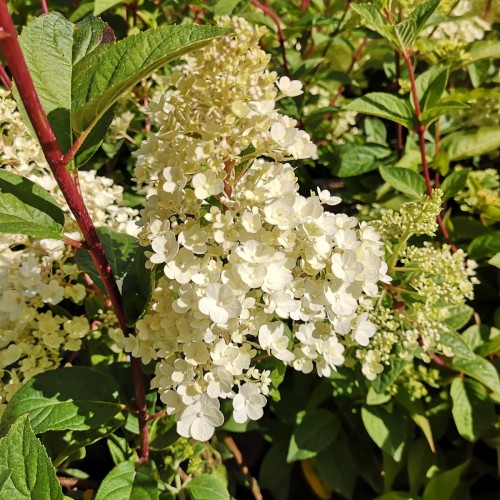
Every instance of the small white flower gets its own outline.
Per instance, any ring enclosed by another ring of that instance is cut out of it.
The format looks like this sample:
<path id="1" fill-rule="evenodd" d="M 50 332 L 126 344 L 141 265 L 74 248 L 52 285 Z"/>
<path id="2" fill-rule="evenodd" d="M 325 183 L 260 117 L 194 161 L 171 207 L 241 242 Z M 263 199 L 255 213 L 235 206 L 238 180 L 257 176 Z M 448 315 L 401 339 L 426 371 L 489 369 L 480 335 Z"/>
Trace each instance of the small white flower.
<path id="1" fill-rule="evenodd" d="M 241 312 L 242 307 L 235 297 L 232 289 L 229 285 L 215 283 L 208 285 L 205 296 L 200 301 L 198 306 L 200 311 L 204 314 L 209 315 L 212 320 L 215 323 L 219 325 L 226 325 L 229 319 L 238 317 Z"/>
<path id="2" fill-rule="evenodd" d="M 213 399 L 205 394 L 201 394 L 199 399 L 185 409 L 182 413 L 177 423 L 177 432 L 184 437 L 191 437 L 200 441 L 207 441 L 213 436 L 215 429 L 223 424 L 224 420 L 223 413 L 219 410 L 220 404 L 218 399 Z"/>
<path id="3" fill-rule="evenodd" d="M 282 76 L 277 84 L 277 85 L 281 92 L 286 96 L 294 97 L 303 94 L 302 86 L 302 82 L 295 80 L 290 80 L 290 78 L 286 76 Z"/>
<path id="4" fill-rule="evenodd" d="M 261 394 L 257 385 L 252 383 L 244 383 L 240 388 L 238 393 L 233 400 L 233 417 L 236 423 L 245 423 L 248 419 L 253 420 L 259 420 L 263 415 L 263 407 L 266 405 L 267 399 Z"/>

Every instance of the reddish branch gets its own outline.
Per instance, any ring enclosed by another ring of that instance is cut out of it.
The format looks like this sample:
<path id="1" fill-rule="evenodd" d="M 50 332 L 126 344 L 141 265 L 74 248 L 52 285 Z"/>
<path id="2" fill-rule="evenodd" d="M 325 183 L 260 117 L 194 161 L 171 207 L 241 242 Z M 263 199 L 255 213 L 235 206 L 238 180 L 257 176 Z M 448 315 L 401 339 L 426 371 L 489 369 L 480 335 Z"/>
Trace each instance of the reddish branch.
<path id="1" fill-rule="evenodd" d="M 253 476 L 251 475 L 250 471 L 244 462 L 242 454 L 234 440 L 230 435 L 224 438 L 225 445 L 226 444 L 233 455 L 236 462 L 240 470 L 245 477 L 249 483 L 251 492 L 256 500 L 262 500 L 263 497 L 257 482 Z"/>
<path id="2" fill-rule="evenodd" d="M 429 166 L 427 161 L 425 139 L 426 128 L 421 119 L 422 114 L 418 97 L 415 74 L 412 60 L 411 59 L 411 50 L 399 49 L 399 53 L 405 62 L 408 72 L 411 88 L 411 92 L 414 104 L 416 123 L 416 132 L 418 136 L 422 167 L 428 196 L 432 195 L 432 185 Z M 437 217 L 438 224 L 445 239 L 450 246 L 453 252 L 457 252 L 457 247 L 453 242 L 446 228 L 441 213 Z M 388 9 L 384 9 L 384 13 L 390 24 L 393 24 L 391 13 Z"/>
<path id="3" fill-rule="evenodd" d="M 48 12 L 48 8 L 46 0 L 41 0 L 41 5 L 43 14 L 47 14 Z"/>
<path id="4" fill-rule="evenodd" d="M 286 53 L 285 43 L 286 39 L 284 35 L 280 20 L 276 13 L 269 7 L 265 4 L 261 3 L 257 0 L 252 0 L 252 4 L 263 12 L 264 14 L 272 19 L 276 26 L 278 34 L 278 39 L 283 60 L 283 65 L 286 75 L 290 77 Z"/>
<path id="5" fill-rule="evenodd" d="M 79 226 L 93 261 L 105 287 L 120 325 L 126 335 L 131 333 L 123 306 L 122 297 L 119 290 L 95 227 L 80 193 L 67 167 L 83 140 L 78 138 L 71 150 L 65 155 L 59 148 L 54 134 L 36 91 L 18 41 L 18 37 L 7 7 L 6 0 L 0 0 L 0 49 L 8 66 L 47 161 L 69 206 Z M 141 459 L 147 462 L 149 454 L 147 439 L 147 419 L 143 381 L 140 361 L 135 358 L 131 359 L 138 410 L 141 415 L 139 419 L 141 426 Z"/>
<path id="6" fill-rule="evenodd" d="M 12 83 L 6 71 L 1 62 L 0 63 L 0 81 L 4 87 L 8 90 L 10 90 L 12 86 Z"/>

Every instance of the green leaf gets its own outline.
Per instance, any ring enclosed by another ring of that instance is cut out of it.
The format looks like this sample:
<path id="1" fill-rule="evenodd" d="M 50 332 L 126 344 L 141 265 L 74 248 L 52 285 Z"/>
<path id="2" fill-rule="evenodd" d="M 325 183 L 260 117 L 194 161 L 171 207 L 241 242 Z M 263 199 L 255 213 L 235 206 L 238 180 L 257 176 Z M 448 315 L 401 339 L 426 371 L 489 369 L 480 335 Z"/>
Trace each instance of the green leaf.
<path id="1" fill-rule="evenodd" d="M 488 264 L 489 264 L 495 267 L 500 268 L 500 252 L 497 252 L 492 258 L 488 260 Z"/>
<path id="2" fill-rule="evenodd" d="M 441 145 L 441 150 L 446 153 L 450 161 L 460 160 L 489 153 L 497 150 L 500 146 L 500 126 L 494 126 L 490 127 L 483 127 L 473 130 L 465 132 L 461 131 L 450 134 L 443 138 Z"/>
<path id="3" fill-rule="evenodd" d="M 122 500 L 126 499 L 143 500 L 155 500 L 159 498 L 158 482 L 151 466 L 132 462 L 123 462 L 113 468 L 109 474 L 103 480 L 96 495 L 95 500 Z"/>
<path id="4" fill-rule="evenodd" d="M 404 168 L 382 166 L 379 170 L 383 179 L 395 189 L 413 198 L 420 198 L 426 191 L 426 187 L 424 179 L 417 173 L 411 170 Z"/>
<path id="5" fill-rule="evenodd" d="M 291 437 L 287 458 L 288 463 L 313 457 L 329 446 L 335 439 L 340 428 L 340 424 L 338 418 L 328 410 L 324 409 L 314 409 L 312 410 L 307 410 L 300 424 L 296 426 Z"/>
<path id="6" fill-rule="evenodd" d="M 330 446 L 317 455 L 314 460 L 315 467 L 320 477 L 329 489 L 334 491 L 343 498 L 352 498 L 352 495 L 356 481 L 357 471 L 357 465 L 352 454 L 348 438 L 339 435 L 337 440 Z"/>
<path id="7" fill-rule="evenodd" d="M 10 401 L 2 417 L 2 428 L 5 428 L 21 415 L 28 413 L 35 433 L 41 433 L 51 430 L 86 430 L 96 428 L 103 425 L 120 412 L 118 388 L 111 377 L 95 369 L 84 367 L 69 367 L 42 373 L 34 377 L 18 390 Z"/>
<path id="8" fill-rule="evenodd" d="M 431 478 L 424 491 L 422 499 L 424 500 L 449 499 L 453 498 L 453 495 L 457 490 L 460 484 L 460 478 L 466 467 L 468 466 L 469 462 L 464 463 L 452 469 L 436 474 Z M 467 488 L 461 488 L 461 494 L 466 495 Z"/>
<path id="9" fill-rule="evenodd" d="M 469 244 L 467 251 L 470 258 L 478 260 L 478 259 L 482 259 L 487 257 L 491 257 L 500 251 L 500 232 L 494 231 L 477 237 Z"/>
<path id="10" fill-rule="evenodd" d="M 457 101 L 442 101 L 435 106 L 427 109 L 422 113 L 421 117 L 421 121 L 424 125 L 428 126 L 433 122 L 440 117 L 461 109 L 466 109 L 470 106 Z"/>
<path id="11" fill-rule="evenodd" d="M 95 0 L 94 3 L 94 16 L 98 16 L 104 12 L 105 11 L 119 4 L 124 3 L 125 3 L 125 0 Z"/>
<path id="12" fill-rule="evenodd" d="M 356 99 L 347 105 L 345 109 L 386 119 L 393 121 L 402 125 L 409 129 L 413 129 L 415 120 L 413 111 L 406 101 L 387 93 L 377 92 L 373 92 Z"/>
<path id="13" fill-rule="evenodd" d="M 394 45 L 399 45 L 399 41 L 393 26 L 389 25 L 388 21 L 383 16 L 379 7 L 368 3 L 361 3 L 355 4 L 351 4 L 351 8 L 356 12 L 364 19 L 368 26 Z"/>
<path id="14" fill-rule="evenodd" d="M 0 444 L 0 469 L 10 471 L 9 477 L 2 476 L 5 481 L 1 488 L 1 498 L 13 500 L 38 499 L 63 500 L 62 490 L 56 476 L 56 472 L 45 450 L 31 428 L 28 416 L 21 416 L 11 427 L 9 431 Z"/>
<path id="15" fill-rule="evenodd" d="M 381 26 L 388 25 L 388 21 L 383 16 L 380 9 L 376 6 L 372 4 L 368 3 L 358 3 L 351 5 L 351 8 L 361 16 L 371 27 L 375 29 Z"/>
<path id="16" fill-rule="evenodd" d="M 397 378 L 402 371 L 405 365 L 403 361 L 396 359 L 392 359 L 390 362 L 389 367 L 384 369 L 382 373 L 378 375 L 376 379 L 371 382 L 372 386 L 377 393 L 382 394 Z"/>
<path id="17" fill-rule="evenodd" d="M 56 137 L 60 150 L 65 152 L 70 149 L 72 142 L 70 120 L 73 31 L 73 24 L 58 12 L 52 12 L 34 19 L 23 31 L 19 39 L 32 79 L 45 112 Z"/>
<path id="18" fill-rule="evenodd" d="M 251 0 L 218 0 L 214 6 L 213 11 L 216 16 L 231 15 L 235 15 L 241 13 L 249 4 Z"/>
<path id="19" fill-rule="evenodd" d="M 379 164 L 379 159 L 389 156 L 392 152 L 389 148 L 376 144 L 367 144 L 363 145 L 344 145 L 339 148 L 339 161 L 334 165 L 332 170 L 334 174 L 340 177 L 348 177 L 357 176 L 373 170 L 377 168 Z"/>
<path id="20" fill-rule="evenodd" d="M 435 463 L 436 459 L 436 455 L 431 452 L 427 442 L 423 439 L 419 439 L 409 444 L 408 452 L 407 465 L 409 482 L 411 491 L 414 492 L 415 497 L 417 497 L 417 493 L 426 480 L 426 477 L 429 470 Z"/>
<path id="21" fill-rule="evenodd" d="M 125 91 L 162 66 L 186 53 L 207 45 L 214 38 L 222 35 L 228 31 L 222 28 L 190 25 L 164 26 L 146 31 L 111 44 L 102 45 L 79 61 L 74 68 L 72 76 L 72 83 L 74 90 L 72 105 L 72 124 L 75 132 L 82 132 L 92 128 L 103 115 Z"/>
<path id="22" fill-rule="evenodd" d="M 164 450 L 170 446 L 178 440 L 179 436 L 176 431 L 175 419 L 171 416 L 164 416 L 154 420 L 150 430 L 150 449 L 157 451 Z"/>
<path id="23" fill-rule="evenodd" d="M 259 486 L 263 489 L 268 489 L 276 500 L 289 500 L 290 478 L 292 470 L 292 464 L 288 464 L 286 460 L 288 448 L 288 440 L 280 440 L 274 442 L 262 461 L 259 474 Z"/>
<path id="24" fill-rule="evenodd" d="M 495 416 L 495 410 L 493 402 L 489 398 L 487 392 L 483 385 L 474 380 L 468 379 L 462 380 L 459 376 L 453 380 L 450 391 L 451 396 L 453 403 L 452 411 L 453 417 L 459 433 L 465 439 L 472 442 L 476 441 L 483 434 L 494 424 Z"/>
<path id="25" fill-rule="evenodd" d="M 409 18 L 395 25 L 394 28 L 395 34 L 399 43 L 398 42 L 398 46 L 403 49 L 407 49 L 411 46 L 415 39 L 417 33 L 417 29 L 415 21 Z"/>
<path id="26" fill-rule="evenodd" d="M 467 179 L 470 169 L 464 169 L 462 170 L 457 170 L 453 172 L 445 178 L 441 185 L 441 189 L 442 189 L 444 193 L 443 200 L 447 200 L 454 197 L 458 193 L 465 187 Z"/>
<path id="27" fill-rule="evenodd" d="M 130 324 L 134 324 L 143 314 L 151 298 L 153 287 L 153 276 L 150 269 L 146 269 L 145 265 L 148 260 L 144 254 L 145 248 L 137 246 L 134 258 L 129 266 L 128 271 L 124 278 L 122 292 L 124 303 L 124 308 L 126 312 L 127 318 Z"/>
<path id="28" fill-rule="evenodd" d="M 447 316 L 443 323 L 447 325 L 454 330 L 458 330 L 465 326 L 470 320 L 474 312 L 473 308 L 465 304 L 455 304 L 441 309 L 446 312 Z"/>
<path id="29" fill-rule="evenodd" d="M 2 169 L 0 173 L 0 233 L 22 234 L 37 238 L 49 238 L 60 239 L 64 228 L 64 214 L 55 201 L 42 187 L 25 178 Z"/>
<path id="30" fill-rule="evenodd" d="M 429 18 L 434 12 L 438 6 L 441 0 L 429 0 L 425 2 L 418 5 L 408 17 L 415 22 L 417 34 L 424 28 L 426 23 Z"/>
<path id="31" fill-rule="evenodd" d="M 217 477 L 212 474 L 201 474 L 190 481 L 185 487 L 189 494 L 192 500 L 229 500 L 230 496 L 226 486 Z"/>
<path id="32" fill-rule="evenodd" d="M 137 238 L 124 233 L 119 233 L 109 228 L 102 227 L 97 229 L 105 253 L 112 270 L 114 277 L 118 280 L 122 280 L 130 267 L 135 255 L 138 244 Z M 104 286 L 89 252 L 83 249 L 77 249 L 75 256 L 76 263 L 81 271 L 86 272 L 99 287 L 102 291 L 106 291 Z M 143 271 L 146 275 L 146 270 Z"/>
<path id="33" fill-rule="evenodd" d="M 103 20 L 89 16 L 73 26 L 72 64 L 74 65 L 80 61 L 83 57 L 99 47 L 101 44 L 115 42 L 115 36 L 113 31 Z"/>
<path id="34" fill-rule="evenodd" d="M 362 420 L 366 430 L 371 438 L 377 445 L 381 449 L 392 457 L 396 462 L 400 462 L 402 458 L 404 449 L 408 426 L 408 420 L 400 413 L 391 413 L 379 406 L 363 406 L 361 412 Z"/>
<path id="35" fill-rule="evenodd" d="M 416 80 L 416 85 L 417 95 L 419 100 L 420 108 L 423 111 L 428 108 L 432 107 L 438 103 L 446 87 L 449 73 L 449 69 L 446 67 L 431 67 L 431 68 L 419 75 Z"/>
<path id="36" fill-rule="evenodd" d="M 73 93 L 72 76 L 75 64 L 87 54 L 93 51 L 100 45 L 113 40 L 114 36 L 112 31 L 102 20 L 88 17 L 78 24 L 74 25 L 57 12 L 52 12 L 34 19 L 23 31 L 20 37 L 21 44 L 34 84 L 57 140 L 61 152 L 68 152 L 73 142 L 70 112 L 72 107 Z M 88 149 L 99 145 L 106 131 L 97 138 L 94 134 L 93 140 L 87 139 L 84 149 Z M 21 109 L 23 109 L 19 98 L 16 98 Z"/>
<path id="37" fill-rule="evenodd" d="M 467 52 L 468 54 L 468 62 L 476 61 L 482 59 L 492 59 L 500 57 L 500 41 L 496 40 L 481 40 L 475 42 L 470 45 Z"/>

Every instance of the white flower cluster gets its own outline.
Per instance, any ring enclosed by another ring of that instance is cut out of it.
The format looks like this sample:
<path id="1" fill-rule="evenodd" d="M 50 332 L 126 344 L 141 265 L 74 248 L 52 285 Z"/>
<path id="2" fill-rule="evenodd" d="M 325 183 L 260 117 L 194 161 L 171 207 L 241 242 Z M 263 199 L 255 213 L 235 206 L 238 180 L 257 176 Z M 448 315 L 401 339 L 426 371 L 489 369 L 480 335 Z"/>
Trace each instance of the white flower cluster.
<path id="1" fill-rule="evenodd" d="M 279 91 L 290 96 L 300 94 L 300 84 L 265 70 L 269 58 L 258 46 L 261 30 L 254 31 L 246 21 L 222 19 L 222 24 L 234 27 L 234 33 L 186 59 L 186 64 L 173 70 L 170 90 L 155 107 L 156 117 L 163 116 L 159 132 L 139 149 L 136 175 L 141 182 L 156 180 L 156 194 L 150 196 L 142 213 L 140 242 L 148 247 L 149 265 L 163 267 L 150 307 L 137 324 L 137 335 L 122 339 L 126 350 L 147 363 L 157 360 L 154 382 L 169 414 L 175 414 L 180 435 L 206 441 L 225 420 L 220 409 L 220 399 L 232 399 L 234 421 L 241 423 L 261 418 L 271 383 L 270 371 L 259 366 L 259 359 L 270 358 L 308 374 L 315 369 L 320 376 L 327 376 L 345 361 L 346 347 L 367 345 L 376 328 L 367 318 L 372 298 L 378 294 L 378 280 L 388 281 L 379 235 L 368 225 L 346 215 L 325 211 L 324 205 L 337 205 L 341 200 L 324 190 L 306 197 L 300 195 L 294 171 L 286 159 L 313 157 L 316 149 L 305 132 L 296 129 L 296 122 L 274 110 Z"/>
<path id="2" fill-rule="evenodd" d="M 68 261 L 71 253 L 63 242 L 52 240 L 41 240 L 34 244 L 24 237 L 17 235 L 0 235 L 0 412 L 4 410 L 4 405 L 24 382 L 38 373 L 56 368 L 60 365 L 63 351 L 78 351 L 81 347 L 82 340 L 90 331 L 90 324 L 85 316 L 65 314 L 61 308 L 53 308 L 65 300 L 73 304 L 81 304 L 87 293 L 84 285 L 76 282 L 79 273 L 75 265 Z"/>

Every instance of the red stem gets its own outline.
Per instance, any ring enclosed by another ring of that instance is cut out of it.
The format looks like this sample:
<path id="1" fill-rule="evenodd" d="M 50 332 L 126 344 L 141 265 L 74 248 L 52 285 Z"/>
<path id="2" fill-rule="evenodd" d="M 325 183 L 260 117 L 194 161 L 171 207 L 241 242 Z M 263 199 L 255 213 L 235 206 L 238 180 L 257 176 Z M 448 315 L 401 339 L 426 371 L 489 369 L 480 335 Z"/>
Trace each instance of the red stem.
<path id="1" fill-rule="evenodd" d="M 54 134 L 36 91 L 18 41 L 17 33 L 7 7 L 6 0 L 0 0 L 0 50 L 3 54 L 15 82 L 28 116 L 42 148 L 46 159 L 71 210 L 81 230 L 93 261 L 105 287 L 120 325 L 126 336 L 131 333 L 126 317 L 120 292 L 95 227 L 76 184 L 67 168 L 68 156 L 64 155 L 59 148 Z M 137 402 L 141 414 L 144 410 L 144 387 L 140 365 L 140 361 L 132 359 L 132 364 Z M 142 441 L 142 460 L 147 461 L 149 454 L 147 439 Z M 142 415 L 141 436 L 144 431 L 147 438 L 147 416 Z M 68 154 L 72 157 L 73 147 Z"/>
<path id="2" fill-rule="evenodd" d="M 426 127 L 421 121 L 421 110 L 418 98 L 415 76 L 413 65 L 411 59 L 410 51 L 401 51 L 401 55 L 405 61 L 408 71 L 411 87 L 412 96 L 414 101 L 416 121 L 417 125 L 416 130 L 418 135 L 423 171 L 427 192 L 429 196 L 432 194 L 432 186 L 429 167 L 427 162 L 425 146 L 425 135 Z M 457 248 L 453 242 L 444 224 L 442 216 L 438 214 L 437 219 L 438 224 L 445 239 L 450 246 L 452 251 L 456 252 Z"/>
<path id="3" fill-rule="evenodd" d="M 46 0 L 41 0 L 41 5 L 43 14 L 47 14 L 48 12 L 48 8 Z"/>
<path id="4" fill-rule="evenodd" d="M 285 45 L 285 39 L 280 20 L 276 13 L 270 8 L 266 5 L 261 3 L 257 0 L 252 0 L 252 4 L 256 7 L 260 9 L 263 13 L 272 19 L 276 26 L 278 33 L 278 39 L 283 60 L 283 65 L 286 75 L 290 78 L 290 74 L 287 61 Z"/>
<path id="5" fill-rule="evenodd" d="M 8 90 L 10 90 L 12 86 L 12 83 L 10 78 L 6 71 L 1 62 L 0 63 L 0 81 L 4 87 Z"/>

